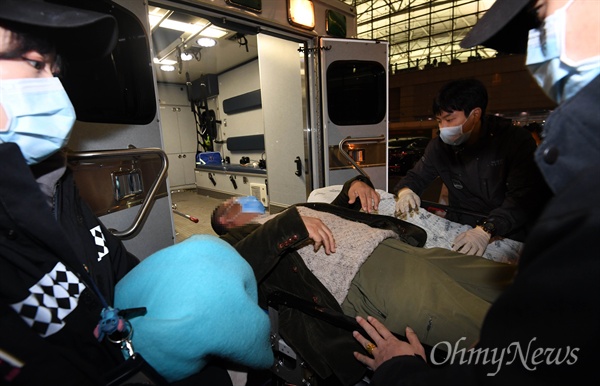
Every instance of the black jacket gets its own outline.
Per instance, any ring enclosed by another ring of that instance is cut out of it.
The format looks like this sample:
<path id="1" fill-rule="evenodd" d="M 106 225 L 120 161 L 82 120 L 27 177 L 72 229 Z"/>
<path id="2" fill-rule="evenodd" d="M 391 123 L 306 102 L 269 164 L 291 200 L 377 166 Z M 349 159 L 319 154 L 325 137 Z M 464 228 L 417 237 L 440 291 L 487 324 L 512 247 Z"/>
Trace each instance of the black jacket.
<path id="1" fill-rule="evenodd" d="M 401 188 L 408 187 L 418 195 L 422 194 L 432 181 L 439 176 L 448 189 L 450 206 L 482 214 L 495 225 L 497 235 L 522 241 L 543 207 L 549 196 L 549 191 L 534 161 L 535 142 L 528 131 L 522 128 L 512 126 L 511 121 L 493 116 L 485 116 L 481 126 L 481 135 L 476 143 L 468 146 L 451 146 L 446 144 L 438 137 L 430 141 L 421 160 L 399 182 L 394 189 L 397 193 Z M 449 211 L 445 217 L 452 221 L 475 226 L 479 218 L 472 216 Z"/>
<path id="2" fill-rule="evenodd" d="M 266 309 L 269 294 L 279 290 L 293 294 L 320 306 L 342 313 L 341 308 L 333 296 L 309 270 L 296 250 L 308 241 L 308 233 L 297 210 L 292 206 L 263 225 L 251 224 L 231 231 L 222 237 L 235 247 L 238 251 L 251 265 L 257 278 L 259 293 L 259 305 Z M 303 357 L 320 378 L 327 379 L 332 377 L 338 380 L 344 385 L 355 385 L 364 375 L 366 370 L 353 356 L 353 351 L 365 350 L 355 340 L 349 331 L 309 316 L 293 308 L 283 308 L 279 311 L 279 333 L 295 352 Z M 375 215 L 359 212 L 361 205 L 358 200 L 352 205 L 348 205 L 348 188 L 356 178 L 347 182 L 339 196 L 334 200 L 333 205 L 316 203 L 305 205 L 313 209 L 330 212 L 353 221 L 360 221 L 375 227 L 395 230 L 403 240 L 413 245 L 423 246 L 426 240 L 426 232 L 420 228 L 392 217 Z M 370 184 L 368 180 L 361 177 L 356 177 Z"/>
<path id="3" fill-rule="evenodd" d="M 598 298 L 600 294 L 600 255 L 598 251 L 597 238 L 600 231 L 600 207 L 596 204 L 600 193 L 600 142 L 598 134 L 600 118 L 598 103 L 600 99 L 600 76 L 554 111 L 547 120 L 544 130 L 552 135 L 545 138 L 538 152 L 538 162 L 555 195 L 546 208 L 526 241 L 518 272 L 513 284 L 491 307 L 483 323 L 478 350 L 513 348 L 499 363 L 483 364 L 482 360 L 469 364 L 446 366 L 435 371 L 414 357 L 397 357 L 385 363 L 376 371 L 371 384 L 377 386 L 448 384 L 475 384 L 564 385 L 587 384 L 598 371 L 600 338 L 600 308 Z M 523 351 L 526 362 L 514 353 L 518 344 Z M 534 352 L 543 353 L 534 358 Z M 508 363 L 514 357 L 514 363 Z"/>
<path id="4" fill-rule="evenodd" d="M 67 171 L 57 185 L 53 210 L 22 157 L 17 144 L 5 143 L 0 146 L 0 349 L 25 365 L 21 368 L 10 364 L 0 354 L 0 380 L 10 371 L 18 373 L 12 384 L 41 385 L 89 385 L 102 384 L 104 374 L 124 361 L 118 346 L 106 342 L 99 343 L 93 334 L 102 306 L 100 298 L 91 289 L 91 277 L 108 303 L 112 304 L 114 284 L 137 264 L 137 259 L 126 252 L 122 244 L 107 230 L 79 197 L 71 174 Z M 98 247 L 95 237 L 105 239 L 103 248 Z M 51 315 L 53 323 L 47 323 Z M 89 277 L 84 266 L 91 272 Z M 50 281 L 54 286 L 45 286 Z"/>

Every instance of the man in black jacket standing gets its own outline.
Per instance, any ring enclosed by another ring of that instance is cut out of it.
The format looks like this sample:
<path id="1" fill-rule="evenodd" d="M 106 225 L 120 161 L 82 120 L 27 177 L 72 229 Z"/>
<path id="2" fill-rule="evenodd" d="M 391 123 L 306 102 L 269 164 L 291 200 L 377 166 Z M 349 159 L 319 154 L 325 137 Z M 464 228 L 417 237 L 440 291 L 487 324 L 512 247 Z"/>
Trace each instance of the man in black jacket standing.
<path id="1" fill-rule="evenodd" d="M 445 219 L 474 227 L 456 237 L 453 249 L 466 254 L 482 256 L 492 236 L 500 236 L 522 241 L 547 198 L 547 189 L 533 159 L 536 144 L 527 130 L 513 125 L 510 120 L 485 114 L 488 102 L 487 90 L 481 82 L 475 79 L 460 79 L 448 83 L 441 88 L 434 100 L 432 108 L 440 129 L 440 135 L 430 141 L 421 160 L 399 182 L 394 189 L 398 197 L 396 211 L 409 216 L 412 209 L 417 210 L 420 205 L 420 194 L 439 176 L 448 190 L 448 205 L 465 211 L 447 211 Z M 468 214 L 468 212 L 481 213 L 484 218 Z"/>
<path id="2" fill-rule="evenodd" d="M 600 262 L 596 240 L 600 227 L 600 208 L 594 204 L 600 194 L 600 167 L 600 138 L 598 131 L 600 116 L 600 4 L 593 0 L 568 1 L 564 0 L 497 0 L 462 43 L 464 48 L 480 44 L 507 52 L 527 53 L 526 65 L 545 92 L 561 105 L 548 117 L 544 130 L 546 135 L 535 154 L 536 162 L 554 195 L 542 213 L 526 242 L 515 281 L 491 307 L 483 324 L 478 345 L 472 351 L 452 352 L 443 369 L 429 368 L 418 338 L 410 329 L 406 330 L 410 343 L 399 342 L 374 318 L 357 320 L 368 332 L 369 338 L 355 333 L 357 340 L 365 346 L 370 341 L 375 345 L 370 356 L 355 353 L 358 360 L 375 370 L 371 385 L 464 384 L 585 384 L 596 374 L 600 356 L 598 349 L 600 334 L 596 326 L 600 325 L 600 315 L 597 297 L 600 292 Z"/>

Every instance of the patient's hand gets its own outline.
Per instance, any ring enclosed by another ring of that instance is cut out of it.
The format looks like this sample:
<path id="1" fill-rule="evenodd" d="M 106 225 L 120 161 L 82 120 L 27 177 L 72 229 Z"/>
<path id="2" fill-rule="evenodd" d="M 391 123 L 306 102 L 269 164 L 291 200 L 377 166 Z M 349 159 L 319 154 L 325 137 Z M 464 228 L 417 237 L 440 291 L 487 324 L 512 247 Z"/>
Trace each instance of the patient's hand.
<path id="1" fill-rule="evenodd" d="M 415 332 L 408 326 L 405 331 L 408 343 L 399 340 L 380 322 L 376 319 L 369 316 L 367 320 L 357 315 L 356 319 L 360 326 L 369 334 L 370 340 L 364 337 L 357 331 L 353 331 L 353 336 L 365 349 L 370 342 L 377 347 L 372 348 L 372 358 L 354 351 L 355 358 L 370 368 L 376 370 L 381 364 L 390 359 L 397 356 L 407 355 L 411 356 L 418 355 L 426 360 L 425 352 Z"/>
<path id="2" fill-rule="evenodd" d="M 309 234 L 309 238 L 314 241 L 314 251 L 316 252 L 323 245 L 326 255 L 327 254 L 335 253 L 336 248 L 335 241 L 333 235 L 331 231 L 320 219 L 312 217 L 305 216 L 301 216 L 305 226 Z"/>
<path id="3" fill-rule="evenodd" d="M 356 200 L 356 198 L 359 198 L 362 206 L 362 210 L 368 213 L 371 213 L 377 211 L 380 200 L 381 199 L 379 193 L 374 189 L 364 182 L 357 180 L 353 181 L 348 191 L 349 200 L 347 204 L 353 204 Z"/>

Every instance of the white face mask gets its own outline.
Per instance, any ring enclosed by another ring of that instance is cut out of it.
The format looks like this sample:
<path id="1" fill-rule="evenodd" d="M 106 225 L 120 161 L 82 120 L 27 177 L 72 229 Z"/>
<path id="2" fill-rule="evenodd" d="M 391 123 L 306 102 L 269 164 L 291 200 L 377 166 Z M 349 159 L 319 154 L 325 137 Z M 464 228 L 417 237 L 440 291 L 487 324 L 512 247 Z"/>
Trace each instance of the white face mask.
<path id="1" fill-rule="evenodd" d="M 592 80 L 600 74 L 600 56 L 589 58 L 576 62 L 567 57 L 565 47 L 567 11 L 572 4 L 574 0 L 571 1 L 546 18 L 540 28 L 530 30 L 528 43 L 526 65 L 536 81 L 549 97 L 557 103 L 561 103 L 575 94 Z"/>
<path id="2" fill-rule="evenodd" d="M 458 146 L 466 142 L 470 137 L 472 130 L 468 132 L 464 133 L 463 131 L 463 127 L 469 119 L 473 111 L 473 109 L 466 120 L 460 125 L 448 127 L 444 127 L 440 128 L 440 132 L 439 136 L 444 143 L 454 146 Z"/>
<path id="3" fill-rule="evenodd" d="M 58 78 L 27 78 L 23 79 L 5 79 L 0 82 L 0 104 L 8 117 L 6 131 L 0 131 L 0 142 L 10 142 L 15 143 L 19 146 L 24 157 L 29 165 L 37 164 L 58 151 L 67 144 L 75 118 L 75 111 L 63 87 Z"/>

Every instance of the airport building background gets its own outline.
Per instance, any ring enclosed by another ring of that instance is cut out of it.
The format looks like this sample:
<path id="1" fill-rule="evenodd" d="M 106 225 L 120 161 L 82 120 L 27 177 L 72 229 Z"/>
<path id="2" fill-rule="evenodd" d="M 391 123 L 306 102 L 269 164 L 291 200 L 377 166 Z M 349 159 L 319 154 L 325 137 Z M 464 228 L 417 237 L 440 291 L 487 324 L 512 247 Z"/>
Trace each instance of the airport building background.
<path id="1" fill-rule="evenodd" d="M 494 2 L 494 0 L 342 0 L 357 9 L 357 38 L 385 40 L 389 43 L 389 58 L 390 82 L 389 104 L 390 138 L 414 135 L 435 135 L 436 125 L 431 113 L 431 102 L 437 91 L 447 81 L 467 77 L 474 77 L 482 81 L 488 89 L 489 95 L 488 113 L 504 116 L 513 120 L 514 124 L 525 125 L 534 122 L 543 124 L 546 117 L 555 105 L 537 86 L 526 69 L 524 55 L 506 55 L 484 47 L 460 48 L 460 42 Z"/>

